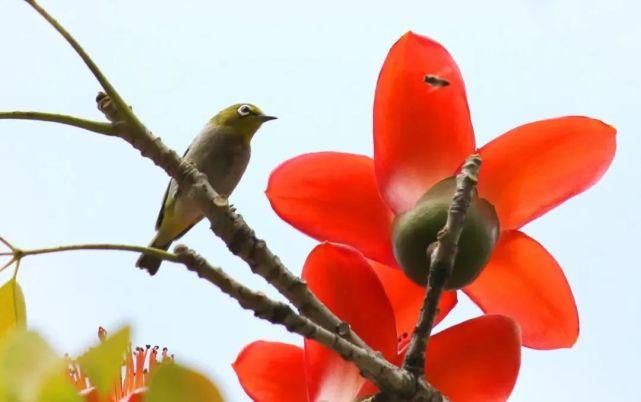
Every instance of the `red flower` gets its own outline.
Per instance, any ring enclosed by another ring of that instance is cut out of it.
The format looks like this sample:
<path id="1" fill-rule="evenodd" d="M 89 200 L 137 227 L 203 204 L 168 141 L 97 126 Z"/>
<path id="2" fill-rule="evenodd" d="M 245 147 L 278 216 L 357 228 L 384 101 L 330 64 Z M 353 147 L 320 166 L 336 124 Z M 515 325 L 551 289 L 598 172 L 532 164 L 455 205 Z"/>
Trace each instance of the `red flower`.
<path id="1" fill-rule="evenodd" d="M 396 268 L 390 236 L 393 217 L 411 208 L 420 196 L 441 179 L 454 175 L 466 156 L 476 151 L 474 138 L 463 81 L 456 63 L 441 45 L 427 38 L 408 32 L 391 49 L 379 75 L 374 105 L 374 158 L 346 153 L 324 152 L 302 155 L 285 162 L 272 173 L 266 193 L 276 214 L 295 227 L 318 240 L 338 242 L 356 247 L 370 259 Z M 478 279 L 462 290 L 486 313 L 504 314 L 516 320 L 522 328 L 525 345 L 533 348 L 548 349 L 573 346 L 578 336 L 578 315 L 572 293 L 558 262 L 538 243 L 517 229 L 594 184 L 606 171 L 615 153 L 615 129 L 600 121 L 584 117 L 570 116 L 529 123 L 507 132 L 479 149 L 483 160 L 478 193 L 496 208 L 502 232 L 491 258 Z M 394 292 L 403 294 L 408 283 L 394 278 L 398 285 Z M 429 86 L 425 81 L 426 76 L 435 76 L 437 82 Z M 415 300 L 414 310 L 418 310 L 422 297 Z"/>
<path id="2" fill-rule="evenodd" d="M 133 352 L 130 345 L 123 362 L 120 377 L 114 386 L 112 391 L 105 398 L 101 398 L 95 387 L 91 383 L 91 379 L 86 376 L 78 362 L 70 360 L 68 363 L 69 377 L 80 393 L 86 402 L 142 402 L 146 389 L 148 373 L 155 367 L 162 362 L 173 361 L 173 355 L 168 355 L 168 348 L 163 348 L 161 352 L 158 346 L 151 347 L 149 344 L 144 347 L 136 347 Z M 98 332 L 98 336 L 101 341 L 106 340 L 107 332 L 103 327 L 99 327 Z"/>
<path id="3" fill-rule="evenodd" d="M 426 378 L 453 401 L 505 401 L 512 391 L 520 366 L 520 333 L 517 325 L 507 317 L 496 315 L 486 315 L 449 328 L 433 336 L 430 340 L 427 352 Z M 360 375 L 356 366 L 343 360 L 339 355 L 315 342 L 305 339 L 304 348 L 278 342 L 256 341 L 242 350 L 233 366 L 245 391 L 256 402 L 351 402 L 375 392 L 375 388 Z M 303 270 L 303 276 L 314 293 L 374 349 L 381 352 L 390 362 L 401 363 L 404 353 L 399 352 L 394 313 L 404 306 L 402 302 L 393 303 L 387 298 L 385 285 L 376 274 L 375 270 L 359 252 L 349 247 L 326 243 L 318 246 L 310 253 Z M 453 303 L 446 303 L 440 319 L 453 307 Z"/>

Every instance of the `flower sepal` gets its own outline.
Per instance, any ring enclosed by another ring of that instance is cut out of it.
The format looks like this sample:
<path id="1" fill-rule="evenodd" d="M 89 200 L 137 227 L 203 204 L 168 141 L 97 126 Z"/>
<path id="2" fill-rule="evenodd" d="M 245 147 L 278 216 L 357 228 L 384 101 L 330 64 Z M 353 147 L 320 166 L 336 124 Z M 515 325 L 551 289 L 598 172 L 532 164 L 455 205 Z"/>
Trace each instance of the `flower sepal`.
<path id="1" fill-rule="evenodd" d="M 393 223 L 392 232 L 393 250 L 397 261 L 407 276 L 416 283 L 426 287 L 430 262 L 427 250 L 428 246 L 436 241 L 438 233 L 446 223 L 449 205 L 456 188 L 456 177 L 449 177 L 439 182 L 432 187 L 420 198 L 412 209 L 397 216 Z M 500 231 L 498 218 L 493 206 L 486 200 L 474 195 L 466 216 L 465 224 L 458 245 L 458 251 L 451 276 L 446 284 L 445 289 L 459 289 L 467 285 L 477 278 L 488 261 L 497 242 Z"/>

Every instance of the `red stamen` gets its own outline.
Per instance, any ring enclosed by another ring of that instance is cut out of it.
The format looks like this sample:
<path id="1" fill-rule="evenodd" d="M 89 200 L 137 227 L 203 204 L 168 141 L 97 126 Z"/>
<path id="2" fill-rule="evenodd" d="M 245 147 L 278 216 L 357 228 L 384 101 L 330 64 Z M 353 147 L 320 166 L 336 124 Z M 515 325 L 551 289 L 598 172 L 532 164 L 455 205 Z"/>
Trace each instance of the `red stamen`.
<path id="1" fill-rule="evenodd" d="M 149 359 L 149 370 L 152 371 L 158 362 L 157 357 L 159 347 L 158 346 L 154 346 L 151 351 Z"/>
<path id="2" fill-rule="evenodd" d="M 127 355 L 126 370 L 124 388 L 125 394 L 131 393 L 134 389 L 134 369 L 133 354 L 130 346 L 129 346 Z"/>
<path id="3" fill-rule="evenodd" d="M 137 347 L 135 352 L 136 356 L 135 380 L 135 387 L 138 388 L 144 386 L 144 380 L 143 376 L 144 366 L 146 354 L 144 349 Z"/>
<path id="4" fill-rule="evenodd" d="M 98 329 L 98 337 L 101 342 L 105 340 L 107 336 L 107 330 L 100 326 Z"/>
<path id="5" fill-rule="evenodd" d="M 141 394 L 144 393 L 148 374 L 154 367 L 162 362 L 173 360 L 173 355 L 168 356 L 168 348 L 162 348 L 161 360 L 159 360 L 159 346 L 145 345 L 145 348 L 137 347 L 133 350 L 130 343 L 123 358 L 121 370 L 118 381 L 114 384 L 112 392 L 104 402 L 121 402 L 133 395 L 139 395 L 136 400 L 139 400 Z M 90 379 L 82 373 L 82 369 L 77 362 L 70 359 L 68 355 L 65 355 L 65 362 L 68 372 L 68 376 L 73 384 L 79 391 L 81 395 L 89 397 L 93 401 L 97 397 L 96 390 L 91 385 Z M 98 332 L 98 337 L 102 343 L 106 338 L 107 332 L 103 327 L 99 327 Z"/>

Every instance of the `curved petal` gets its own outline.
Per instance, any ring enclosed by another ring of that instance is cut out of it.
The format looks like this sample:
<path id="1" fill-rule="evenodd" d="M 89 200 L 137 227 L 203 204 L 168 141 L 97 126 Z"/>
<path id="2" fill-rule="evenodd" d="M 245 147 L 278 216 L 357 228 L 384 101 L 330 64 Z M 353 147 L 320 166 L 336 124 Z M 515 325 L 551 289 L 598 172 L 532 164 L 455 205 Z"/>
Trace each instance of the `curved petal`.
<path id="1" fill-rule="evenodd" d="M 309 255 L 303 270 L 303 277 L 316 296 L 341 319 L 347 322 L 358 335 L 375 350 L 390 358 L 396 355 L 396 335 L 393 311 L 381 283 L 363 256 L 354 249 L 344 246 L 325 243 L 316 247 Z M 308 394 L 311 401 L 352 401 L 365 381 L 359 374 L 358 368 L 351 363 L 345 361 L 339 355 L 315 342 L 305 339 L 306 372 L 308 385 Z"/>
<path id="2" fill-rule="evenodd" d="M 392 263 L 394 259 L 391 247 L 391 224 L 393 216 L 379 195 L 374 175 L 373 161 L 366 156 L 334 152 L 320 152 L 302 155 L 286 161 L 274 170 L 271 174 L 266 192 L 273 209 L 281 218 L 303 232 L 320 241 L 331 241 L 353 246 L 369 257 L 383 262 Z"/>
<path id="3" fill-rule="evenodd" d="M 370 264 L 374 270 L 382 284 L 393 308 L 396 321 L 396 329 L 398 336 L 399 349 L 403 349 L 409 340 L 414 328 L 424 301 L 426 289 L 417 285 L 406 276 L 400 269 L 387 266 L 370 260 Z M 443 292 L 439 305 L 439 310 L 435 320 L 435 325 L 445 318 L 457 303 L 456 291 Z"/>
<path id="4" fill-rule="evenodd" d="M 453 402 L 490 402 L 507 400 L 514 387 L 520 367 L 521 336 L 518 325 L 509 318 L 498 315 L 485 315 L 462 323 L 447 329 L 431 337 L 428 344 L 426 359 L 426 379 Z"/>
<path id="5" fill-rule="evenodd" d="M 478 187 L 480 194 L 495 206 L 503 230 L 517 229 L 568 199 L 592 186 L 606 171 L 614 157 L 616 146 L 615 129 L 601 121 L 585 117 L 571 116 L 533 122 L 516 128 L 495 139 L 479 150 L 483 160 Z"/>
<path id="6" fill-rule="evenodd" d="M 293 345 L 278 342 L 256 341 L 246 346 L 239 354 L 236 360 L 232 365 L 245 392 L 251 397 L 254 402 L 300 402 L 307 401 L 307 395 L 304 370 L 304 353 L 301 348 Z"/>
<path id="7" fill-rule="evenodd" d="M 537 242 L 519 231 L 504 232 L 489 262 L 477 280 L 463 290 L 484 312 L 507 315 L 518 322 L 522 330 L 524 345 L 536 349 L 550 349 L 570 347 L 576 342 L 579 331 L 578 313 L 572 292 L 561 268 L 552 256 Z"/>
<path id="8" fill-rule="evenodd" d="M 408 32 L 391 47 L 380 73 L 376 89 L 374 105 L 374 150 L 377 179 L 382 196 L 396 213 L 409 209 L 422 194 L 438 181 L 453 174 L 466 156 L 473 152 L 475 147 L 474 138 L 463 80 L 457 65 L 445 48 L 431 39 Z M 425 78 L 428 74 L 447 81 L 448 85 L 428 84 Z"/>

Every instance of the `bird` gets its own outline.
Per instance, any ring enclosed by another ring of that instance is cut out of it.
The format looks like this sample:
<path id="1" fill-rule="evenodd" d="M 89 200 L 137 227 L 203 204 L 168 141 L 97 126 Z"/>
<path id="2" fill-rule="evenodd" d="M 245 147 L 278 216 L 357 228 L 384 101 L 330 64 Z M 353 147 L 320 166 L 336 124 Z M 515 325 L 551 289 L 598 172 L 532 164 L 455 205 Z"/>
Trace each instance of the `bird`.
<path id="1" fill-rule="evenodd" d="M 247 167 L 251 152 L 250 142 L 257 131 L 265 122 L 276 119 L 276 117 L 264 114 L 259 107 L 248 103 L 239 103 L 227 107 L 210 119 L 188 148 L 183 156 L 183 160 L 191 163 L 201 172 L 205 174 L 216 192 L 225 197 L 229 197 L 239 182 Z M 171 243 L 180 238 L 204 217 L 194 198 L 189 194 L 181 192 L 176 181 L 171 179 L 166 190 L 155 225 L 156 233 L 148 247 L 166 250 L 170 247 Z M 143 253 L 136 262 L 137 267 L 148 271 L 149 275 L 156 275 L 162 259 Z"/>

